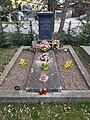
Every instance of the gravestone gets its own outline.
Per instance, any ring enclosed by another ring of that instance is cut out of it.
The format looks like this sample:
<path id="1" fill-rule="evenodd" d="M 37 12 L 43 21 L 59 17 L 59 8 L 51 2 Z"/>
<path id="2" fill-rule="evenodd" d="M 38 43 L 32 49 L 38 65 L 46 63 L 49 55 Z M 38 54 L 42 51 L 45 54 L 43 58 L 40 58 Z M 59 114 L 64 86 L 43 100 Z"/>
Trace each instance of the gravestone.
<path id="1" fill-rule="evenodd" d="M 52 42 L 52 28 L 53 30 L 52 23 L 52 19 L 53 13 L 51 12 L 37 12 L 37 14 L 39 18 L 39 38 L 38 42 L 40 43 L 41 41 L 45 39 L 50 42 L 51 40 Z"/>

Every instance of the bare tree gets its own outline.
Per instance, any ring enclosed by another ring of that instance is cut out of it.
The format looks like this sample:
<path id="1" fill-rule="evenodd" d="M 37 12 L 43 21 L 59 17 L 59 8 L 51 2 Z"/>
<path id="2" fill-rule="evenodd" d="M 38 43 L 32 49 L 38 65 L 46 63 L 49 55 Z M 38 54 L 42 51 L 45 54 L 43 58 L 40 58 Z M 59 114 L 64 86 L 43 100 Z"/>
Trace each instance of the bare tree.
<path id="1" fill-rule="evenodd" d="M 8 11 L 9 13 L 9 11 L 12 7 L 11 6 L 11 1 L 9 0 L 0 0 L 0 43 L 2 39 L 3 40 L 4 39 L 4 35 L 3 31 L 7 26 L 7 24 L 4 28 L 2 25 L 2 17 L 3 13 L 6 14 L 4 13 Z"/>
<path id="2" fill-rule="evenodd" d="M 48 11 L 54 12 L 53 13 L 53 19 L 52 17 L 53 25 L 53 32 L 54 30 L 54 21 L 55 9 L 55 1 L 57 0 L 48 0 Z"/>
<path id="3" fill-rule="evenodd" d="M 63 30 L 64 24 L 66 17 L 66 13 L 68 9 L 68 6 L 69 0 L 65 0 L 65 1 L 62 13 L 60 26 L 59 29 L 58 33 L 61 33 Z"/>

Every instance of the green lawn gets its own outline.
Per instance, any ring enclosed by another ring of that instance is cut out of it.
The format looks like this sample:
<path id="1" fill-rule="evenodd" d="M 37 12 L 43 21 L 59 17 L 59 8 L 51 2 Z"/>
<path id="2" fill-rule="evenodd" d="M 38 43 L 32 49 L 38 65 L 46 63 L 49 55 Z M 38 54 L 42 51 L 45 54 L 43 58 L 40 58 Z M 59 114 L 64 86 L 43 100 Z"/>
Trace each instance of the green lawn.
<path id="1" fill-rule="evenodd" d="M 90 64 L 86 59 L 80 48 L 81 47 L 73 47 L 76 53 L 83 64 L 85 68 L 86 68 L 89 73 L 90 73 Z"/>
<path id="2" fill-rule="evenodd" d="M 8 64 L 11 59 L 15 53 L 17 51 L 18 47 L 12 46 L 13 47 L 5 48 L 0 48 L 0 72 L 2 72 L 7 64 Z"/>
<path id="3" fill-rule="evenodd" d="M 90 103 L 86 102 L 84 104 L 84 102 L 82 103 L 78 102 L 76 103 L 0 103 L 0 115 L 1 119 L 0 120 L 90 120 Z"/>
<path id="4" fill-rule="evenodd" d="M 10 22 L 7 22 L 3 21 L 2 24 L 15 24 L 15 22 L 14 21 Z"/>
<path id="5" fill-rule="evenodd" d="M 17 24 L 15 23 L 19 21 L 11 21 L 13 22 L 6 21 L 2 21 L 2 24 Z M 29 21 L 30 20 L 26 20 L 22 21 L 22 20 L 20 21 L 25 22 Z"/>

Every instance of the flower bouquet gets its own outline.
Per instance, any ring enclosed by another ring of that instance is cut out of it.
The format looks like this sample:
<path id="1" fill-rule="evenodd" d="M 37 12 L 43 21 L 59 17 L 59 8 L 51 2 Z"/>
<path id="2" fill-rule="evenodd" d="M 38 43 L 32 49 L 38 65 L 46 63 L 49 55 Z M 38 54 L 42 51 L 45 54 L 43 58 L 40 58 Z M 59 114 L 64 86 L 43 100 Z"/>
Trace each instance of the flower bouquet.
<path id="1" fill-rule="evenodd" d="M 55 40 L 49 43 L 51 45 L 52 49 L 56 48 L 57 46 L 57 44 Z"/>
<path id="2" fill-rule="evenodd" d="M 47 40 L 44 40 L 40 42 L 41 43 L 36 45 L 37 50 L 44 52 L 46 52 L 51 49 L 51 47 L 48 42 Z"/>
<path id="3" fill-rule="evenodd" d="M 49 68 L 49 63 L 44 61 L 42 61 L 42 67 L 41 65 L 42 70 L 43 70 L 47 71 Z"/>

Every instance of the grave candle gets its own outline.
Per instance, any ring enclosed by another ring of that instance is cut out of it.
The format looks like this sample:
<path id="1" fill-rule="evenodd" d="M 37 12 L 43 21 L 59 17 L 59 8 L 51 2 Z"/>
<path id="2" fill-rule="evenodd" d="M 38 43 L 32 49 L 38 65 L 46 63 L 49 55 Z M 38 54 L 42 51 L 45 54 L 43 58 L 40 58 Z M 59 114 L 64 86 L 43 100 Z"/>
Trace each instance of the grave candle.
<path id="1" fill-rule="evenodd" d="M 43 94 L 43 90 L 41 88 L 39 91 L 40 96 L 41 95 Z"/>
<path id="2" fill-rule="evenodd" d="M 47 89 L 45 87 L 43 90 L 43 94 L 46 95 L 47 93 Z"/>

